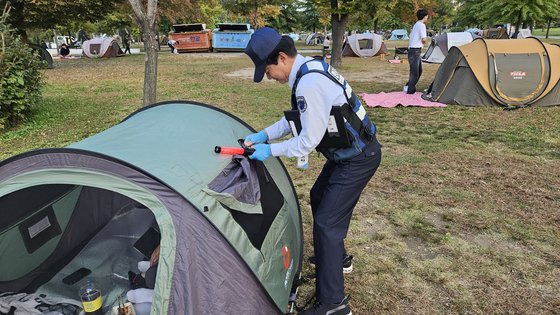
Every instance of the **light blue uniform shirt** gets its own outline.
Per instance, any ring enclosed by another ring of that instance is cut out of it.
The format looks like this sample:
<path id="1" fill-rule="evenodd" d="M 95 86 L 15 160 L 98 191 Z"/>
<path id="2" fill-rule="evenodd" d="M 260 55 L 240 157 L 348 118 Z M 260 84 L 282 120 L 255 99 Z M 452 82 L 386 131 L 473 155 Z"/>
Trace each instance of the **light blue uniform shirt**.
<path id="1" fill-rule="evenodd" d="M 319 73 L 309 73 L 302 77 L 299 82 L 296 91 L 296 97 L 303 97 L 306 104 L 302 110 L 300 107 L 300 116 L 302 129 L 299 135 L 281 142 L 271 144 L 271 152 L 273 156 L 302 157 L 307 155 L 312 152 L 322 139 L 327 129 L 331 108 L 333 106 L 341 106 L 347 103 L 342 87 L 335 83 L 324 75 Z M 287 135 L 292 131 L 288 122 L 284 117 L 265 129 L 269 140 L 277 140 Z M 292 88 L 295 82 L 297 73 L 302 65 L 313 58 L 309 57 L 304 57 L 298 54 L 295 59 L 294 63 L 289 76 L 288 85 Z"/>

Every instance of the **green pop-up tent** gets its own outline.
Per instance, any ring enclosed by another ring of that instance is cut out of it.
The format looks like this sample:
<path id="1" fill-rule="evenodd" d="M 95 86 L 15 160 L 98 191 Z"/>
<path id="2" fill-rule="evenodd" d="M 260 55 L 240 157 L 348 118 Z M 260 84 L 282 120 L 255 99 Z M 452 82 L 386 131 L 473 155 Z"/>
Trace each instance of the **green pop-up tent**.
<path id="1" fill-rule="evenodd" d="M 136 262 L 144 257 L 137 248 L 137 241 L 155 224 L 161 235 L 161 250 L 151 314 L 248 314 L 252 313 L 273 314 L 286 312 L 292 283 L 301 266 L 303 243 L 300 210 L 293 185 L 281 161 L 275 158 L 261 162 L 214 153 L 214 145 L 238 146 L 237 140 L 254 131 L 250 126 L 227 112 L 211 106 L 194 102 L 172 101 L 155 104 L 139 110 L 114 127 L 65 148 L 35 150 L 0 161 L 0 292 L 17 292 L 38 293 L 76 299 L 78 290 L 86 278 L 70 286 L 60 280 L 81 267 L 89 268 L 104 297 L 104 306 L 108 309 L 118 296 L 130 289 L 126 274 L 128 270 L 135 270 Z"/>

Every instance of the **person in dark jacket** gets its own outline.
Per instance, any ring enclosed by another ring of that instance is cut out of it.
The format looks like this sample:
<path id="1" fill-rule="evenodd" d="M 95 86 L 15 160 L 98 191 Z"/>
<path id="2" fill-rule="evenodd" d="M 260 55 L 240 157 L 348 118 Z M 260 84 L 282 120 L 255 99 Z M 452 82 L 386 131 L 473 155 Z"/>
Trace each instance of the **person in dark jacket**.
<path id="1" fill-rule="evenodd" d="M 62 44 L 60 48 L 60 52 L 61 58 L 67 58 L 70 54 L 70 50 L 66 44 Z"/>
<path id="2" fill-rule="evenodd" d="M 124 34 L 123 40 L 123 44 L 125 48 L 124 53 L 125 54 L 126 54 L 128 50 L 128 53 L 131 54 L 130 48 L 130 44 L 131 38 L 129 33 L 128 32 Z"/>

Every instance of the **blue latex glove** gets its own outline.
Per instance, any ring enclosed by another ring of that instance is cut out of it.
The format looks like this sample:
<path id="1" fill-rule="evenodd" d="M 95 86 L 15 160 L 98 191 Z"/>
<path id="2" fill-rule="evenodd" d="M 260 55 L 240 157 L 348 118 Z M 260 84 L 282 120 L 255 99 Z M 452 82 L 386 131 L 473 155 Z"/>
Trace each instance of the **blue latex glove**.
<path id="1" fill-rule="evenodd" d="M 264 161 L 265 160 L 272 155 L 270 145 L 268 144 L 257 144 L 252 147 L 256 150 L 253 154 L 248 157 L 251 159 L 255 159 L 260 161 Z"/>
<path id="2" fill-rule="evenodd" d="M 250 146 L 254 144 L 264 143 L 268 140 L 268 136 L 265 130 L 260 131 L 260 132 L 246 136 L 244 143 L 246 146 Z"/>

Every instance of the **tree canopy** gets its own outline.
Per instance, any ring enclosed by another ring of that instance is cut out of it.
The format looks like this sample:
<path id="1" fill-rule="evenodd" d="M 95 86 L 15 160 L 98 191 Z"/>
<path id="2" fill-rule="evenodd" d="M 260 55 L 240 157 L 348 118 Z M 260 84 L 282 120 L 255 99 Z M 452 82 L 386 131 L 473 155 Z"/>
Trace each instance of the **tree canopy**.
<path id="1" fill-rule="evenodd" d="M 102 20 L 109 12 L 114 12 L 116 6 L 124 0 L 75 0 L 71 1 L 59 0 L 0 0 L 0 6 L 4 7 L 7 2 L 12 6 L 11 15 L 8 21 L 13 27 L 17 29 L 20 35 L 26 40 L 26 30 L 36 28 L 47 29 L 54 28 L 58 26 L 66 26 L 74 21 L 82 21 L 84 22 Z"/>
<path id="2" fill-rule="evenodd" d="M 397 28 L 410 28 L 416 20 L 415 11 L 422 7 L 428 9 L 430 16 L 428 27 L 439 31 L 451 29 L 455 31 L 473 27 L 486 28 L 496 24 L 510 23 L 517 27 L 552 24 L 560 19 L 560 0 L 309 0 L 167 0 L 159 1 L 156 20 L 161 32 L 167 33 L 170 25 L 177 23 L 204 23 L 210 28 L 214 28 L 218 22 L 236 22 L 249 23 L 255 28 L 270 26 L 278 29 L 281 33 L 325 31 L 329 34 L 334 29 L 333 19 L 338 23 L 344 22 L 344 30 L 369 31 L 391 30 Z M 128 4 L 123 0 L 10 0 L 12 11 L 10 22 L 25 38 L 25 31 L 32 29 L 75 31 L 84 28 L 90 32 L 114 33 L 125 27 L 135 27 L 131 17 L 133 13 Z M 0 0 L 0 4 L 5 4 L 8 0 Z"/>

